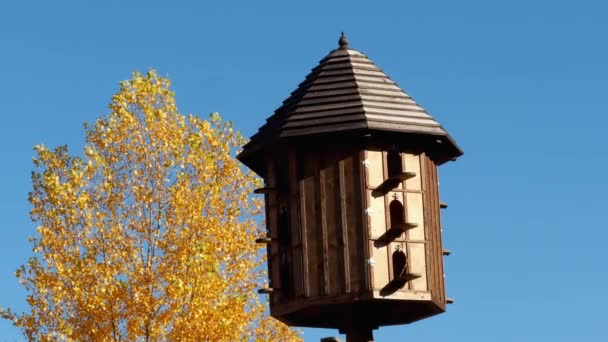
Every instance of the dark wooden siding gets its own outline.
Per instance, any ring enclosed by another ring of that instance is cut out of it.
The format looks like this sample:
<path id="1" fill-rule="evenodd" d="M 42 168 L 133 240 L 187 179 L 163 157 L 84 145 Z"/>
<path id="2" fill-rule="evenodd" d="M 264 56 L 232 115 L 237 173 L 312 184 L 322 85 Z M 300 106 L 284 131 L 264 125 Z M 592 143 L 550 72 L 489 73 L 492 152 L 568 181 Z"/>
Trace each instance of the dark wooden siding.
<path id="1" fill-rule="evenodd" d="M 429 241 L 429 263 L 427 263 L 427 272 L 429 275 L 429 285 L 432 292 L 432 299 L 440 307 L 445 308 L 445 295 L 442 247 L 438 185 L 437 168 L 434 162 L 424 153 L 421 157 L 421 165 L 423 176 L 423 185 L 425 212 L 425 221 L 427 225 L 427 234 Z"/>
<path id="2" fill-rule="evenodd" d="M 299 187 L 299 217 L 302 237 L 307 241 L 302 241 L 303 269 L 303 295 L 311 297 L 341 295 L 362 290 L 361 286 L 365 280 L 364 251 L 362 247 L 365 243 L 362 227 L 360 173 L 356 153 L 350 154 L 345 153 L 339 154 L 328 152 L 321 159 L 319 153 L 305 153 L 299 159 L 300 176 Z"/>
<path id="3" fill-rule="evenodd" d="M 270 287 L 279 290 L 272 293 L 270 297 L 271 303 L 278 302 L 280 299 L 280 266 L 278 244 L 276 242 L 278 235 L 278 210 L 277 191 L 271 191 L 265 195 L 266 207 L 266 221 L 268 233 L 267 234 L 275 241 L 267 245 L 269 284 Z M 270 188 L 276 188 L 276 166 L 274 161 L 269 159 L 267 163 L 268 174 L 266 180 L 266 186 Z"/>

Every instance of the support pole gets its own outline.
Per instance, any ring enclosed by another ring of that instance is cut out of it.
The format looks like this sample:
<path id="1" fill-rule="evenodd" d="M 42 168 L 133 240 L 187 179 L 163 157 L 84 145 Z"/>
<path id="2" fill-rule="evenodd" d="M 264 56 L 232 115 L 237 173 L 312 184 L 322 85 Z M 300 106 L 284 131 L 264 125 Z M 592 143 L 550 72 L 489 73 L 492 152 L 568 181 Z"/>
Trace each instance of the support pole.
<path id="1" fill-rule="evenodd" d="M 372 329 L 361 328 L 359 329 L 354 329 L 347 331 L 346 332 L 346 342 L 373 342 L 373 333 Z"/>

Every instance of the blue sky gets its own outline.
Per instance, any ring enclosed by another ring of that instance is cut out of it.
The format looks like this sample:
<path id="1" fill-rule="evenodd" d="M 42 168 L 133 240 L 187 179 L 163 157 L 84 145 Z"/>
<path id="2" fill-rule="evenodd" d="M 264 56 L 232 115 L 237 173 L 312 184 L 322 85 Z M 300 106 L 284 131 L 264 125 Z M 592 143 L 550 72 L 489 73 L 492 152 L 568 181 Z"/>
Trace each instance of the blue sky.
<path id="1" fill-rule="evenodd" d="M 145 71 L 152 67 L 172 79 L 180 111 L 205 116 L 216 110 L 249 137 L 324 55 L 336 47 L 340 31 L 346 31 L 352 46 L 368 56 L 444 125 L 465 151 L 463 158 L 440 168 L 442 198 L 451 205 L 443 215 L 444 245 L 453 251 L 446 264 L 448 294 L 457 300 L 447 313 L 412 325 L 383 328 L 375 332 L 376 341 L 426 340 L 431 341 L 608 341 L 606 242 L 608 235 L 606 191 L 608 99 L 608 5 L 601 1 L 489 1 L 276 1 L 206 2 L 106 1 L 93 4 L 80 1 L 4 1 L 0 3 L 0 142 L 3 166 L 0 172 L 0 306 L 25 310 L 24 294 L 12 273 L 31 254 L 27 239 L 36 227 L 28 218 L 32 147 L 40 142 L 52 147 L 67 143 L 74 152 L 83 148 L 83 124 L 107 113 L 107 105 L 120 80 L 127 79 L 134 70 Z M 5 322 L 0 322 L 0 341 L 21 341 L 19 332 Z M 305 341 L 316 341 L 337 331 L 304 329 Z"/>

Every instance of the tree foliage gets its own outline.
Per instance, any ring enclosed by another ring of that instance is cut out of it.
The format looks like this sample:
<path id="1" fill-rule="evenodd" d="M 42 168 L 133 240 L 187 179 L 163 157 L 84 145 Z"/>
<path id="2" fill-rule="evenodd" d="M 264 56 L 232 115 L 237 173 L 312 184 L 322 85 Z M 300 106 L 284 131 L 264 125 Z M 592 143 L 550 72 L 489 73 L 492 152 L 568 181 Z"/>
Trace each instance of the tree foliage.
<path id="1" fill-rule="evenodd" d="M 121 83 L 119 92 L 112 97 L 109 114 L 90 126 L 85 125 L 86 141 L 83 157 L 71 156 L 65 146 L 52 149 L 36 145 L 35 170 L 32 174 L 33 190 L 30 194 L 31 218 L 38 224 L 37 235 L 32 238 L 34 256 L 15 273 L 28 293 L 29 312 L 17 314 L 9 309 L 0 311 L 3 317 L 13 321 L 29 340 L 128 341 L 297 341 L 300 337 L 284 325 L 265 315 L 266 310 L 254 290 L 263 283 L 263 253 L 251 242 L 261 233 L 256 222 L 262 207 L 260 201 L 249 197 L 261 181 L 251 173 L 244 171 L 233 156 L 244 140 L 231 124 L 223 121 L 214 113 L 208 122 L 192 115 L 185 117 L 178 112 L 168 80 L 151 71 L 145 75 L 135 73 L 132 79 Z"/>

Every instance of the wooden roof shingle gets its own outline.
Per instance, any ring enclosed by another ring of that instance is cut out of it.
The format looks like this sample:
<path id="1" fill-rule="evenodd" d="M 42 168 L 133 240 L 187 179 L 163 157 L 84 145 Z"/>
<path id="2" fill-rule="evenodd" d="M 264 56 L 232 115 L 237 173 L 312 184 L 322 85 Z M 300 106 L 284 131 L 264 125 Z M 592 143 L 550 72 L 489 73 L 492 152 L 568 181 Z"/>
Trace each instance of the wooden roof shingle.
<path id="1" fill-rule="evenodd" d="M 339 42 L 340 47 L 328 53 L 299 85 L 250 140 L 239 157 L 244 162 L 248 155 L 262 148 L 266 145 L 285 138 L 300 137 L 336 132 L 355 131 L 387 131 L 407 134 L 430 135 L 444 137 L 448 145 L 452 145 L 451 159 L 460 156 L 462 152 L 443 127 L 423 108 L 408 95 L 365 55 L 349 47 L 346 38 L 343 34 Z"/>

